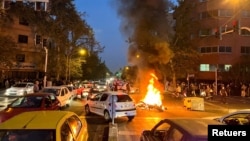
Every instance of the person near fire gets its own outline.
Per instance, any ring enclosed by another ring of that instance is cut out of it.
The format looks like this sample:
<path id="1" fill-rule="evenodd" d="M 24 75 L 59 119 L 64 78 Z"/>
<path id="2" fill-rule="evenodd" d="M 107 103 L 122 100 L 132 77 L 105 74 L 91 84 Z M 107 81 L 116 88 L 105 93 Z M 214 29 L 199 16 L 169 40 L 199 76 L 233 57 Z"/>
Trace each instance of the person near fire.
<path id="1" fill-rule="evenodd" d="M 221 99 L 221 101 L 222 103 L 227 104 L 227 97 L 228 95 L 226 90 L 224 86 L 223 85 L 220 91 Z"/>

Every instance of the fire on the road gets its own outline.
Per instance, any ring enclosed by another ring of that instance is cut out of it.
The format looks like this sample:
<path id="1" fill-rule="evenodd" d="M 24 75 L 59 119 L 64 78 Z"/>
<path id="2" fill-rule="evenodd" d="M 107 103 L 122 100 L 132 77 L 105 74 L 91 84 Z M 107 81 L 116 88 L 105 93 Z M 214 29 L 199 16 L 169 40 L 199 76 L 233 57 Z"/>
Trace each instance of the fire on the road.
<path id="1" fill-rule="evenodd" d="M 141 101 L 144 103 L 138 104 L 142 107 L 147 108 L 145 109 L 150 109 L 155 108 L 161 111 L 165 110 L 164 106 L 162 104 L 162 99 L 160 90 L 155 86 L 155 81 L 158 81 L 158 78 L 154 75 L 156 74 L 151 73 L 150 76 L 151 76 L 149 80 L 149 84 L 147 86 L 147 92 L 143 100 Z"/>
<path id="2" fill-rule="evenodd" d="M 151 76 L 151 80 L 150 78 L 149 83 L 147 87 L 147 93 L 144 99 L 143 100 L 144 103 L 151 105 L 161 106 L 162 104 L 162 99 L 160 93 L 160 91 L 155 87 L 154 86 L 154 81 L 159 79 L 152 73 L 150 74 Z"/>

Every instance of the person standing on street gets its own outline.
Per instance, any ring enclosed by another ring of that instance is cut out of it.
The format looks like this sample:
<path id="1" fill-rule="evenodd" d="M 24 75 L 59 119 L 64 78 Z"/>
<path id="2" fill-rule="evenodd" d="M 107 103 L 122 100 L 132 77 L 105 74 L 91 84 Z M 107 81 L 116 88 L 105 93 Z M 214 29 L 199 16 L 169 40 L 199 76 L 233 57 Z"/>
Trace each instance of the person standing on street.
<path id="1" fill-rule="evenodd" d="M 34 93 L 35 93 L 39 92 L 39 81 L 35 81 L 34 88 L 33 89 Z"/>
<path id="2" fill-rule="evenodd" d="M 224 86 L 223 85 L 220 91 L 221 99 L 221 100 L 223 104 L 227 104 L 227 97 L 228 95 L 226 90 Z"/>

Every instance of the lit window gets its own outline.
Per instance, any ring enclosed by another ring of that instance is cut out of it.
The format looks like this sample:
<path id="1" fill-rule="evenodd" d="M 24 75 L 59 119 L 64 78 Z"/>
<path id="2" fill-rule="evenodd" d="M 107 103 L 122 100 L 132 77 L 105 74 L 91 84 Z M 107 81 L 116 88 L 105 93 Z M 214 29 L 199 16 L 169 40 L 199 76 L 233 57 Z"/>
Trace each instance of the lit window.
<path id="1" fill-rule="evenodd" d="M 209 71 L 209 64 L 200 64 L 200 71 Z"/>

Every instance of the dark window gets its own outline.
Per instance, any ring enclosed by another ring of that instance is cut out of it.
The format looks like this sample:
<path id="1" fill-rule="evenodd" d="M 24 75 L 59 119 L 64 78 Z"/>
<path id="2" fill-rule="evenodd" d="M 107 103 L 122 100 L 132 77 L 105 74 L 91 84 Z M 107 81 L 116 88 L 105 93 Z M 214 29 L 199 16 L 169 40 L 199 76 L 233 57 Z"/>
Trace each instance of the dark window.
<path id="1" fill-rule="evenodd" d="M 129 102 L 133 100 L 127 95 L 116 95 L 118 99 L 117 102 Z"/>
<path id="2" fill-rule="evenodd" d="M 241 53 L 244 54 L 250 54 L 250 47 L 246 46 L 242 46 L 241 49 Z"/>
<path id="3" fill-rule="evenodd" d="M 22 25 L 28 26 L 29 25 L 28 21 L 24 18 L 19 18 L 19 24 Z"/>
<path id="4" fill-rule="evenodd" d="M 18 43 L 28 43 L 28 36 L 24 35 L 18 35 Z"/>
<path id="5" fill-rule="evenodd" d="M 36 35 L 36 44 L 41 44 L 41 36 L 40 35 Z"/>
<path id="6" fill-rule="evenodd" d="M 106 101 L 106 100 L 108 96 L 107 94 L 103 94 L 100 100 L 101 101 Z"/>
<path id="7" fill-rule="evenodd" d="M 43 46 L 46 47 L 47 45 L 47 39 L 43 39 Z"/>
<path id="8" fill-rule="evenodd" d="M 211 47 L 207 47 L 206 50 L 207 53 L 210 53 L 211 51 Z"/>
<path id="9" fill-rule="evenodd" d="M 25 55 L 23 54 L 17 54 L 16 57 L 16 61 L 19 62 L 25 62 Z"/>
<path id="10" fill-rule="evenodd" d="M 226 47 L 226 52 L 232 52 L 232 48 L 230 47 Z"/>
<path id="11" fill-rule="evenodd" d="M 10 8 L 10 5 L 14 2 L 8 1 L 4 1 L 4 8 L 6 9 Z"/>
<path id="12" fill-rule="evenodd" d="M 212 47 L 212 52 L 218 52 L 218 48 L 216 47 Z"/>
<path id="13" fill-rule="evenodd" d="M 206 53 L 206 48 L 205 47 L 201 47 L 201 51 L 200 52 L 202 53 Z"/>
<path id="14" fill-rule="evenodd" d="M 225 47 L 224 46 L 220 46 L 219 48 L 219 52 L 225 52 Z"/>

